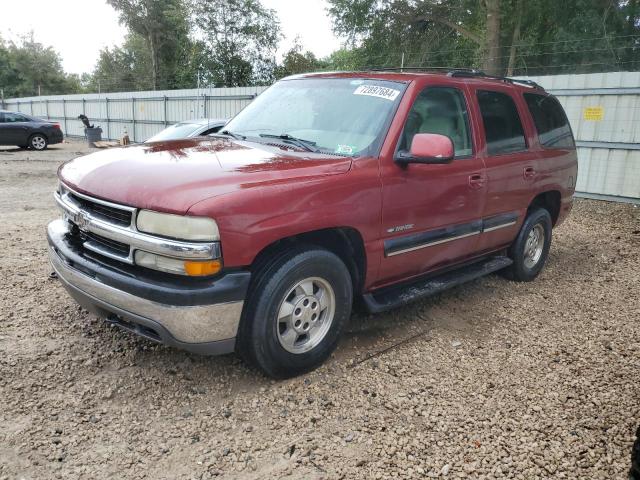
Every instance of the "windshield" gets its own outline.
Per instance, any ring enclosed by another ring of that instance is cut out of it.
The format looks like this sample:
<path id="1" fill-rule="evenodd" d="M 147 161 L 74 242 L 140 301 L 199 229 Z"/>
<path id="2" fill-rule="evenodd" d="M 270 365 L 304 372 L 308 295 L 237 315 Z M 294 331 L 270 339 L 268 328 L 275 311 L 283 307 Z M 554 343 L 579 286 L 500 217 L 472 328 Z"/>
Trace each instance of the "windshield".
<path id="1" fill-rule="evenodd" d="M 163 141 L 168 140 L 181 139 L 189 137 L 192 133 L 201 127 L 201 125 L 189 123 L 178 123 L 169 127 L 168 127 L 157 134 L 148 139 L 147 142 Z"/>
<path id="2" fill-rule="evenodd" d="M 308 142 L 321 152 L 352 156 L 372 154 L 382 139 L 385 128 L 405 88 L 404 83 L 365 79 L 340 79 L 312 78 L 304 79 L 285 80 L 277 83 L 263 93 L 225 126 L 225 131 L 246 136 L 251 141 L 274 142 L 273 138 L 260 138 L 261 135 L 291 136 Z"/>

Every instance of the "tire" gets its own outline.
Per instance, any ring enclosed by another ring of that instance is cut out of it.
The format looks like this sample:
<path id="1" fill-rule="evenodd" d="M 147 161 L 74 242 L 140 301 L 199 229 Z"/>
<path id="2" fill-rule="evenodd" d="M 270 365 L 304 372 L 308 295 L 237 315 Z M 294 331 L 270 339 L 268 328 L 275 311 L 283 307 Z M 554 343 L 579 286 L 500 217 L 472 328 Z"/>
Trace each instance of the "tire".
<path id="1" fill-rule="evenodd" d="M 48 145 L 48 141 L 45 135 L 37 133 L 30 136 L 29 141 L 29 148 L 38 151 L 42 151 L 46 149 Z"/>
<path id="2" fill-rule="evenodd" d="M 508 250 L 508 255 L 513 261 L 512 265 L 503 270 L 504 276 L 515 281 L 527 282 L 535 279 L 543 268 L 547 258 L 551 244 L 552 232 L 552 221 L 549 212 L 542 208 L 533 208 L 528 214 L 515 241 Z"/>
<path id="3" fill-rule="evenodd" d="M 298 247 L 274 257 L 272 261 L 262 266 L 256 273 L 246 301 L 238 334 L 237 350 L 247 363 L 254 365 L 268 376 L 279 379 L 288 378 L 313 370 L 325 361 L 336 348 L 340 336 L 350 317 L 353 298 L 351 276 L 344 263 L 334 254 L 318 247 Z"/>
<path id="4" fill-rule="evenodd" d="M 629 472 L 629 480 L 640 480 L 640 426 L 636 433 L 636 437 L 637 437 L 632 449 L 631 460 L 631 468 Z"/>

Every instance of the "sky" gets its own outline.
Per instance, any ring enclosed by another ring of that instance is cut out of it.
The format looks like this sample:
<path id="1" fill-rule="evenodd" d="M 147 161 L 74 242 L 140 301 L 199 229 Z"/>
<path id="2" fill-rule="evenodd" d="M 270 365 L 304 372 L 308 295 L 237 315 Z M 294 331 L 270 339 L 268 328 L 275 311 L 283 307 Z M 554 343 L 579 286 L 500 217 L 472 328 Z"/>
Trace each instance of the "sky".
<path id="1" fill-rule="evenodd" d="M 33 30 L 36 41 L 52 47 L 61 55 L 65 72 L 78 74 L 92 71 L 101 49 L 123 43 L 126 29 L 119 25 L 117 13 L 103 0 L 59 0 L 52 5 L 51 0 L 0 0 L 0 6 L 3 27 L 0 33 L 5 40 L 17 40 L 21 36 Z M 284 39 L 279 43 L 278 58 L 291 47 L 295 38 L 299 36 L 304 49 L 312 51 L 317 57 L 323 57 L 340 47 L 340 41 L 332 33 L 330 20 L 326 11 L 326 0 L 262 0 L 263 6 L 277 10 Z"/>

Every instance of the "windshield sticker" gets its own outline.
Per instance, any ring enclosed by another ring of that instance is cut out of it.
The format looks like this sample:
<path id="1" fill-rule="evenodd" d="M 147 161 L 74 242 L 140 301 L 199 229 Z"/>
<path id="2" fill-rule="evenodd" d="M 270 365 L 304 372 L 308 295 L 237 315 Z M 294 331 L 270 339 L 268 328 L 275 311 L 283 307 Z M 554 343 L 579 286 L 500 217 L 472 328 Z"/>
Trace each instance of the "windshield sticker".
<path id="1" fill-rule="evenodd" d="M 401 91 L 390 88 L 372 85 L 361 85 L 352 93 L 355 95 L 363 95 L 376 97 L 385 99 L 390 101 L 394 101 Z"/>
<path id="2" fill-rule="evenodd" d="M 341 154 L 353 154 L 355 150 L 355 147 L 350 145 L 340 145 L 342 144 L 338 145 L 336 149 L 336 153 Z"/>

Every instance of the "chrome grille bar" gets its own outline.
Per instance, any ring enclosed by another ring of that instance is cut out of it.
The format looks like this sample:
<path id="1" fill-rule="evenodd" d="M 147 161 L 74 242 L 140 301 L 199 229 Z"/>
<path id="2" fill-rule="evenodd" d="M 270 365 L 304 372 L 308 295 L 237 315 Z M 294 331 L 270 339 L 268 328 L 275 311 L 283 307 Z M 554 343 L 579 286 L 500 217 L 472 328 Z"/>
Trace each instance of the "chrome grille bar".
<path id="1" fill-rule="evenodd" d="M 109 222 L 83 209 L 73 201 L 65 191 L 69 191 L 74 195 L 80 195 L 65 186 L 62 195 L 58 191 L 54 195 L 56 202 L 68 219 L 79 227 L 81 231 L 86 231 L 113 241 L 129 245 L 131 250 L 126 258 L 111 252 L 109 256 L 127 263 L 133 264 L 133 258 L 134 250 L 142 250 L 153 253 L 174 258 L 200 260 L 216 258 L 220 258 L 221 251 L 219 242 L 188 242 L 157 237 L 140 232 L 135 229 L 135 208 L 122 206 L 108 202 L 98 201 L 89 197 L 83 196 L 89 200 L 105 204 L 112 208 L 129 209 L 132 213 L 132 220 L 131 225 L 127 227 Z M 104 254 L 103 249 L 95 248 L 89 248 L 97 253 Z M 96 247 L 92 243 L 90 247 Z"/>

